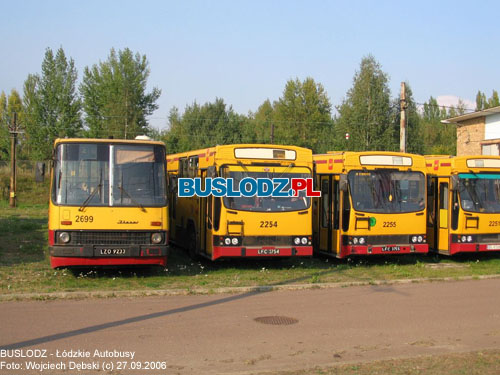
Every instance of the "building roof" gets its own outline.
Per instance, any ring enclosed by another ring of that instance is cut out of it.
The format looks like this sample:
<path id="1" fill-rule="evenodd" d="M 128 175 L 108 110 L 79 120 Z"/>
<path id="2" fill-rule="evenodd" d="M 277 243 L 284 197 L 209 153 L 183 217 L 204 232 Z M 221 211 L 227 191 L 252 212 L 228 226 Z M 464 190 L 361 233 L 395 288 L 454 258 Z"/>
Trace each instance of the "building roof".
<path id="1" fill-rule="evenodd" d="M 446 119 L 441 121 L 441 123 L 449 124 L 453 123 L 455 124 L 459 124 L 464 121 L 480 117 L 491 115 L 496 113 L 500 113 L 500 106 L 498 106 L 479 111 L 473 112 L 458 116 Z"/>

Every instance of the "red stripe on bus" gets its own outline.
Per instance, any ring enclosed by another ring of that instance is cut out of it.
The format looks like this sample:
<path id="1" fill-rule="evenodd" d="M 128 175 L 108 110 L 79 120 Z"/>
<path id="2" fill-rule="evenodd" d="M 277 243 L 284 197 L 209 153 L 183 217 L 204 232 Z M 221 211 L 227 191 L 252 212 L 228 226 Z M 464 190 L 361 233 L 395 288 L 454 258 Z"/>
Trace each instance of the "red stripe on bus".
<path id="1" fill-rule="evenodd" d="M 447 167 L 451 166 L 451 163 L 441 163 L 441 166 L 446 166 Z"/>
<path id="2" fill-rule="evenodd" d="M 326 164 L 327 161 L 325 160 L 317 160 L 315 161 L 314 162 L 314 163 L 319 164 Z"/>

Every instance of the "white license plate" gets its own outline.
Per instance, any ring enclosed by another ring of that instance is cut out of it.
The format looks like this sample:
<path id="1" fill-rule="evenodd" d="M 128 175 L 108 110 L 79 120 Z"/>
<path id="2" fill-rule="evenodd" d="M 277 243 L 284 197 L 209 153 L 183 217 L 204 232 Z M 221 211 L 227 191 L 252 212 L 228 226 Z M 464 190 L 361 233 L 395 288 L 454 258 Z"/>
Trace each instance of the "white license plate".
<path id="1" fill-rule="evenodd" d="M 487 249 L 490 250 L 500 250 L 500 245 L 496 244 L 494 245 L 487 245 Z"/>
<path id="2" fill-rule="evenodd" d="M 101 248 L 100 251 L 100 255 L 125 255 L 126 253 L 126 249 L 122 248 Z"/>
<path id="3" fill-rule="evenodd" d="M 382 247 L 382 252 L 387 252 L 400 251 L 400 246 L 386 246 Z"/>

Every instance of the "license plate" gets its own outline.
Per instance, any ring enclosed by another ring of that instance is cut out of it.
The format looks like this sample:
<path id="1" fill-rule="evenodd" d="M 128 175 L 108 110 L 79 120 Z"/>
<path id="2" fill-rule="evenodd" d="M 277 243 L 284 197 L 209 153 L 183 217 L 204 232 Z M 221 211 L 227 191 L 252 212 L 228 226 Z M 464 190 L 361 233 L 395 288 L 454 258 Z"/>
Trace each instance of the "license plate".
<path id="1" fill-rule="evenodd" d="M 383 248 L 382 246 L 382 251 L 385 252 L 389 252 L 400 251 L 400 246 L 384 246 Z"/>
<path id="2" fill-rule="evenodd" d="M 106 256 L 123 256 L 127 254 L 127 249 L 123 248 L 100 248 L 99 251 L 99 255 Z"/>
<path id="3" fill-rule="evenodd" d="M 497 245 L 487 245 L 487 249 L 490 250 L 500 250 L 500 245 L 496 244 Z"/>
<path id="4" fill-rule="evenodd" d="M 278 255 L 280 254 L 280 250 L 278 249 L 259 249 L 257 253 L 259 254 L 257 255 Z"/>

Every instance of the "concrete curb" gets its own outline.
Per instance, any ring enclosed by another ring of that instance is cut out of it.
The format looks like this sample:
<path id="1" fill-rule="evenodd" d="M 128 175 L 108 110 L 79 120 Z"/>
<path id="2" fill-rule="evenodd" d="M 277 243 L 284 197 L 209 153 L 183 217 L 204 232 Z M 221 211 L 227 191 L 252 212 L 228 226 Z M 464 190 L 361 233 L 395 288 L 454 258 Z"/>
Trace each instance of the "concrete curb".
<path id="1" fill-rule="evenodd" d="M 102 291 L 57 292 L 49 293 L 32 293 L 10 294 L 0 294 L 0 302 L 9 301 L 42 300 L 75 299 L 100 298 L 118 298 L 160 296 L 199 295 L 233 294 L 256 293 L 275 291 L 316 289 L 341 288 L 356 286 L 379 285 L 391 285 L 430 282 L 445 282 L 475 280 L 493 279 L 500 278 L 500 274 L 487 275 L 454 277 L 430 278 L 402 279 L 386 280 L 356 281 L 347 282 L 294 284 L 236 287 L 208 288 L 178 289 L 146 290 Z"/>

